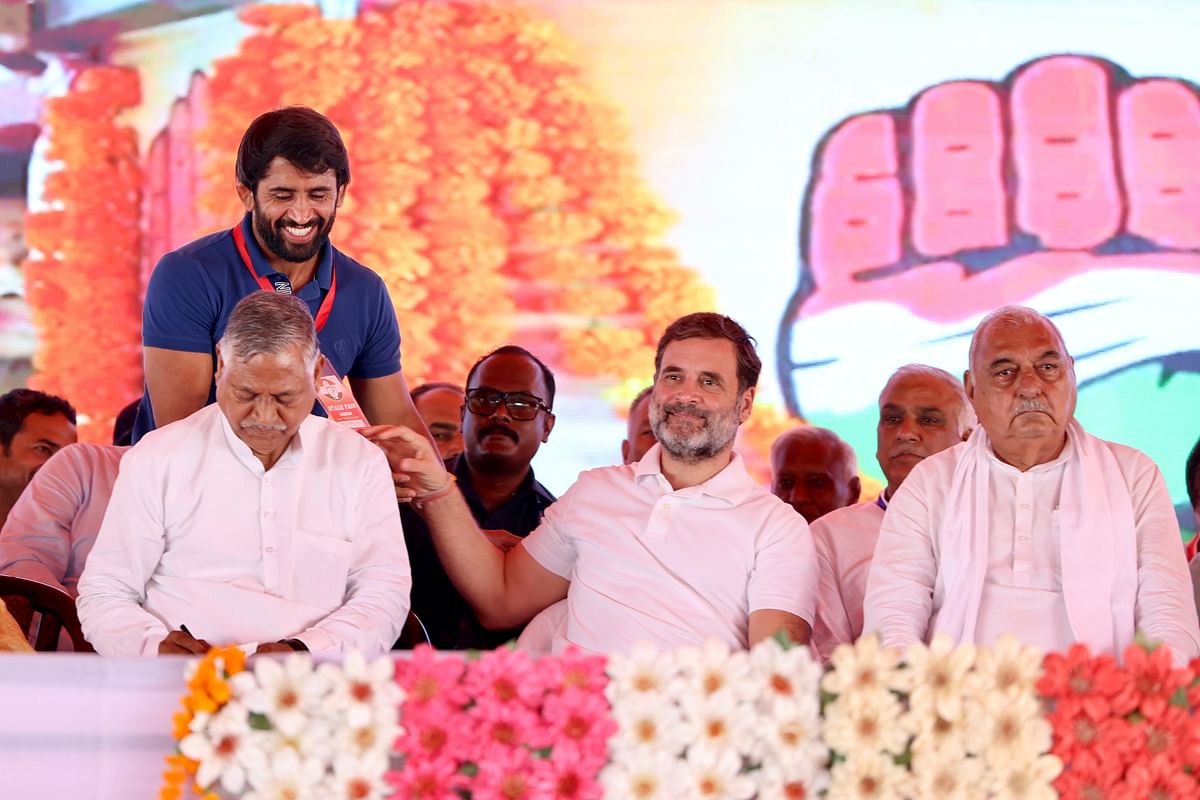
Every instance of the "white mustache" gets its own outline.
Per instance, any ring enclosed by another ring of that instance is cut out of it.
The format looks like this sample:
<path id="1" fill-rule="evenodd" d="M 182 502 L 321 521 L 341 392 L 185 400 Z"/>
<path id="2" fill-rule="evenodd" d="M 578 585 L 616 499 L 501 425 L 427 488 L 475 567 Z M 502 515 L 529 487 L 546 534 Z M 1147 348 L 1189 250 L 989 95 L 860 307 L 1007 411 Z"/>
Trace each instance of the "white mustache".
<path id="1" fill-rule="evenodd" d="M 239 427 L 244 430 L 283 432 L 286 431 L 286 425 L 280 424 L 267 424 L 253 423 L 244 421 L 239 423 Z"/>
<path id="2" fill-rule="evenodd" d="M 1051 410 L 1047 404 L 1040 400 L 1034 399 L 1023 399 L 1017 405 L 1014 410 L 1013 416 L 1028 412 L 1040 412 L 1050 414 Z"/>

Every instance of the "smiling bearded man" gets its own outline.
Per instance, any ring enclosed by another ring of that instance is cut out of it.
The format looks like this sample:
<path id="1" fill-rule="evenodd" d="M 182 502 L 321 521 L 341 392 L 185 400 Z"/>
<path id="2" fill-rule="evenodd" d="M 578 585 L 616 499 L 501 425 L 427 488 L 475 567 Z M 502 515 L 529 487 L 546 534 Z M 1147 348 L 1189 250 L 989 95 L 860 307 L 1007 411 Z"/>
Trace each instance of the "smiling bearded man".
<path id="1" fill-rule="evenodd" d="M 685 316 L 669 326 L 658 343 L 651 409 L 659 442 L 638 463 L 589 470 L 548 510 L 539 528 L 512 548 L 502 552 L 483 538 L 466 504 L 427 441 L 403 428 L 368 431 L 389 449 L 393 470 L 405 472 L 447 573 L 487 627 L 502 628 L 520 624 L 566 596 L 566 622 L 551 645 L 557 651 L 570 644 L 592 652 L 626 652 L 642 641 L 664 649 L 703 644 L 712 636 L 741 649 L 782 631 L 798 642 L 807 642 L 813 617 L 816 580 L 815 554 L 804 518 L 753 480 L 732 447 L 736 428 L 749 417 L 761 364 L 749 334 L 730 318 L 707 312 Z"/>
<path id="2" fill-rule="evenodd" d="M 1200 630 L 1175 512 L 1158 467 L 1140 451 L 1090 436 L 1075 419 L 1076 387 L 1074 363 L 1055 324 L 1031 309 L 1009 306 L 985 316 L 973 335 L 964 383 L 980 424 L 968 440 L 916 464 L 890 503 L 880 531 L 866 592 L 864 633 L 878 631 L 885 646 L 901 648 L 945 632 L 955 643 L 972 642 L 986 647 L 1007 633 L 1047 651 L 1063 651 L 1076 642 L 1120 658 L 1137 631 L 1170 647 L 1177 665 L 1200 654 Z"/>

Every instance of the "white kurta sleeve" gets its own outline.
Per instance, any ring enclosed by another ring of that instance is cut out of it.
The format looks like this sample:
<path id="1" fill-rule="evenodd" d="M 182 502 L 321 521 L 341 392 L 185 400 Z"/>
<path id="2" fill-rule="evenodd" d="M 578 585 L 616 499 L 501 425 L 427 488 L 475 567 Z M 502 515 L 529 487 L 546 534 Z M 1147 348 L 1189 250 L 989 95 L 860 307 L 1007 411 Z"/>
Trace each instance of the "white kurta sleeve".
<path id="1" fill-rule="evenodd" d="M 884 647 L 901 647 L 926 641 L 933 613 L 933 598 L 936 584 L 937 564 L 933 541 L 936 534 L 924 489 L 920 484 L 918 467 L 907 479 L 890 502 L 884 517 L 869 574 L 864 602 L 864 635 L 877 632 Z"/>
<path id="2" fill-rule="evenodd" d="M 124 458 L 97 540 L 89 556 L 79 583 L 78 611 L 84 636 L 102 656 L 156 655 L 161 642 L 176 622 L 163 620 L 143 609 L 147 584 L 159 563 L 166 543 L 161 477 L 153 477 L 136 450 L 131 450 Z"/>

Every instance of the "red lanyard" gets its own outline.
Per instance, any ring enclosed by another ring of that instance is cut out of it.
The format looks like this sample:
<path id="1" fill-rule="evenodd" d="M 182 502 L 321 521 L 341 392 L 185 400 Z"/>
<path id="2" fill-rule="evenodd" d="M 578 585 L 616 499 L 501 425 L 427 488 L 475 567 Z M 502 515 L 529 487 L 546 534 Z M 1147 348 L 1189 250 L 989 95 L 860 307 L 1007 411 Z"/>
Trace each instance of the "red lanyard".
<path id="1" fill-rule="evenodd" d="M 232 232 L 236 247 L 245 266 L 261 288 L 267 291 L 277 291 L 271 282 L 265 277 L 257 273 L 250 258 L 241 222 L 234 227 Z M 323 328 L 331 312 L 336 294 L 336 271 L 331 263 L 331 284 L 328 292 L 322 302 L 315 317 L 315 328 L 319 333 Z"/>

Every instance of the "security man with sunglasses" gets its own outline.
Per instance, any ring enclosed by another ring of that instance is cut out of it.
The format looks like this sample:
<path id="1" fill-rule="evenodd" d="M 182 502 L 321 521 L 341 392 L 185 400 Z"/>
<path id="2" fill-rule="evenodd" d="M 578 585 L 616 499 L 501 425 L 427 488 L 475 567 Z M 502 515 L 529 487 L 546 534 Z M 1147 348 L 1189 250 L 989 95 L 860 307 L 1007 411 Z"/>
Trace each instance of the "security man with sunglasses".
<path id="1" fill-rule="evenodd" d="M 479 526 L 498 548 L 508 549 L 538 526 L 546 509 L 556 498 L 535 479 L 530 463 L 542 443 L 547 441 L 556 420 L 551 410 L 555 391 L 554 375 L 537 357 L 520 346 L 506 345 L 479 359 L 467 375 L 465 403 L 462 409 L 464 452 L 446 463 Z M 413 574 L 412 609 L 422 621 L 433 645 L 440 649 L 493 649 L 517 637 L 522 628 L 496 631 L 483 628 L 473 610 L 453 586 L 440 563 L 425 521 L 410 504 L 402 503 L 401 513 Z"/>

